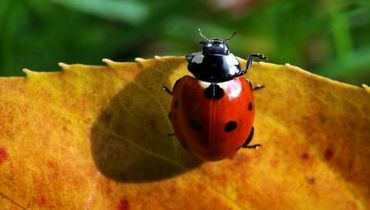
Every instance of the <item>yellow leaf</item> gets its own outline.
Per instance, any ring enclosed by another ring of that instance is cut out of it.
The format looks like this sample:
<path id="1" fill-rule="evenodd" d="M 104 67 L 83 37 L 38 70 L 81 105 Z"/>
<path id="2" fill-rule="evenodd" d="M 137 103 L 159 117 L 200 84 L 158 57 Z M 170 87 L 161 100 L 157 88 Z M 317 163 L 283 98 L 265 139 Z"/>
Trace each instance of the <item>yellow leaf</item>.
<path id="1" fill-rule="evenodd" d="M 265 88 L 255 92 L 256 107 L 255 134 L 253 142 L 263 144 L 261 151 L 241 150 L 232 158 L 217 162 L 201 162 L 185 151 L 174 136 L 167 135 L 173 131 L 167 115 L 171 98 L 162 89 L 162 84 L 172 86 L 177 79 L 187 73 L 184 57 L 157 57 L 149 60 L 139 59 L 131 63 L 122 63 L 104 60 L 108 66 L 67 65 L 62 63 L 63 72 L 44 73 L 25 70 L 27 77 L 0 78 L 0 209 L 115 209 L 119 210 L 138 209 L 306 209 L 370 209 L 370 203 L 370 96 L 368 87 L 361 88 L 337 82 L 311 74 L 291 65 L 278 65 L 266 63 L 255 63 L 248 77 L 256 83 L 266 84 Z"/>

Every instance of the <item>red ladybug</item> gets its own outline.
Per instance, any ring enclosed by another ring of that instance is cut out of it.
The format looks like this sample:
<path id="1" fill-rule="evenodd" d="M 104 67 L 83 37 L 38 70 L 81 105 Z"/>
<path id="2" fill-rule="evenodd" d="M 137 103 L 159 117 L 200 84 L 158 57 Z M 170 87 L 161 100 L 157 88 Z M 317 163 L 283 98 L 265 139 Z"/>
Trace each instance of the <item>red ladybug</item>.
<path id="1" fill-rule="evenodd" d="M 261 145 L 249 145 L 253 137 L 254 130 L 253 123 L 255 113 L 254 100 L 252 91 L 262 87 L 257 85 L 254 89 L 252 83 L 243 76 L 250 70 L 254 56 L 263 59 L 267 59 L 264 55 L 259 53 L 249 55 L 247 59 L 247 66 L 245 70 L 241 69 L 240 64 L 235 55 L 231 54 L 227 43 L 235 34 L 228 38 L 223 40 L 217 39 L 208 39 L 199 31 L 200 35 L 206 40 L 201 42 L 202 48 L 201 52 L 193 53 L 186 56 L 188 63 L 188 69 L 195 77 L 185 76 L 177 80 L 172 91 L 165 87 L 166 91 L 173 95 L 169 117 L 172 123 L 176 136 L 184 147 L 193 154 L 203 160 L 212 161 L 220 160 L 234 155 L 241 147 L 250 148 L 257 148 Z"/>

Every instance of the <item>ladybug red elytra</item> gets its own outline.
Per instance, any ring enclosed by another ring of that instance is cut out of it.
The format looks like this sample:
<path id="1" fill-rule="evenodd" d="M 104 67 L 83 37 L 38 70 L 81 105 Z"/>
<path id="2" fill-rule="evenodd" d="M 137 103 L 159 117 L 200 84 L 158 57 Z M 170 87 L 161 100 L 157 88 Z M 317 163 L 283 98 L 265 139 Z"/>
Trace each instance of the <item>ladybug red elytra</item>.
<path id="1" fill-rule="evenodd" d="M 264 86 L 253 87 L 252 83 L 244 77 L 250 68 L 255 57 L 262 59 L 266 59 L 265 55 L 258 53 L 249 55 L 247 59 L 246 70 L 242 69 L 239 62 L 234 54 L 230 53 L 227 43 L 235 34 L 228 38 L 223 40 L 219 39 L 209 39 L 204 36 L 199 29 L 199 33 L 206 40 L 200 42 L 202 46 L 201 52 L 193 53 L 185 57 L 188 62 L 188 69 L 195 77 L 185 76 L 177 80 L 173 88 L 173 92 L 166 87 L 163 88 L 169 93 L 173 95 L 171 105 L 171 110 L 169 114 L 176 136 L 184 147 L 186 149 L 199 158 L 204 160 L 211 161 L 221 160 L 225 158 L 233 156 L 241 147 L 250 148 L 257 148 L 262 145 L 249 145 L 253 137 L 254 131 L 253 124 L 255 112 L 253 95 L 252 91 L 260 88 Z"/>

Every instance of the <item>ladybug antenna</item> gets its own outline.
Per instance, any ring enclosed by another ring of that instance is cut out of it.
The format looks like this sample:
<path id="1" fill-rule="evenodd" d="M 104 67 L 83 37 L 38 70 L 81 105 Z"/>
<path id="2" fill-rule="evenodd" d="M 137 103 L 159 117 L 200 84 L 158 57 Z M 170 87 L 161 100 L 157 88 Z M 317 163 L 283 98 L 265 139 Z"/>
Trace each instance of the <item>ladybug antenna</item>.
<path id="1" fill-rule="evenodd" d="M 235 36 L 237 32 L 235 30 L 232 35 L 229 37 L 223 40 L 223 43 L 227 43 L 229 40 Z"/>
<path id="2" fill-rule="evenodd" d="M 205 39 L 207 41 L 209 41 L 209 39 L 202 33 L 200 28 L 198 28 L 198 31 L 201 37 Z"/>

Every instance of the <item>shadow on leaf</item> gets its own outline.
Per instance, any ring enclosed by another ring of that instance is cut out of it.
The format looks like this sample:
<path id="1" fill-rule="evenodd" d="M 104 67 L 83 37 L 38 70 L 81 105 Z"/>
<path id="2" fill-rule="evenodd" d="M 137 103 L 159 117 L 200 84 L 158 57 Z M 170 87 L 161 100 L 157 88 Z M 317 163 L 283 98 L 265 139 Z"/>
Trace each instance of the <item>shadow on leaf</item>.
<path id="1" fill-rule="evenodd" d="M 182 148 L 177 139 L 173 136 L 168 135 L 173 129 L 167 116 L 171 97 L 162 90 L 162 84 L 166 83 L 170 74 L 181 62 L 171 63 L 159 62 L 158 64 L 148 67 L 136 76 L 134 81 L 128 81 L 129 84 L 116 95 L 112 99 L 109 106 L 103 111 L 94 124 L 91 133 L 91 144 L 94 161 L 98 169 L 106 176 L 117 181 L 124 182 L 149 182 L 172 177 L 185 172 L 200 165 L 202 163 Z"/>

